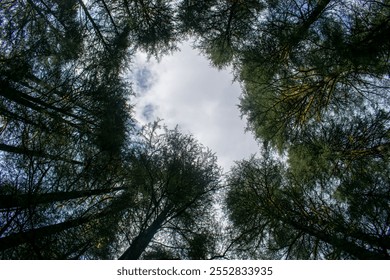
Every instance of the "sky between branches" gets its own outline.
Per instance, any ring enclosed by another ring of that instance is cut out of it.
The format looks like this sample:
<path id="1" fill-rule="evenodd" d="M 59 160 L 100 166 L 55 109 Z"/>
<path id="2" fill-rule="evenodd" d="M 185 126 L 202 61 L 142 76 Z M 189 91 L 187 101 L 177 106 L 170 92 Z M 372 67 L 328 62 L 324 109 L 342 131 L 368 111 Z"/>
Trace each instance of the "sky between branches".
<path id="1" fill-rule="evenodd" d="M 159 63 L 154 59 L 147 60 L 146 54 L 138 53 L 134 61 L 132 69 L 134 90 L 136 94 L 135 103 L 135 117 L 142 124 L 153 121 L 159 118 L 170 128 L 174 128 L 177 124 L 184 133 L 191 133 L 196 139 L 216 153 L 220 165 L 227 173 L 234 161 L 244 159 L 259 151 L 258 145 L 250 132 L 245 133 L 246 121 L 240 117 L 240 112 L 238 106 L 241 89 L 237 82 L 232 83 L 233 77 L 230 69 L 218 70 L 210 65 L 207 59 L 191 48 L 189 41 L 179 45 L 180 50 L 171 55 L 165 55 Z"/>

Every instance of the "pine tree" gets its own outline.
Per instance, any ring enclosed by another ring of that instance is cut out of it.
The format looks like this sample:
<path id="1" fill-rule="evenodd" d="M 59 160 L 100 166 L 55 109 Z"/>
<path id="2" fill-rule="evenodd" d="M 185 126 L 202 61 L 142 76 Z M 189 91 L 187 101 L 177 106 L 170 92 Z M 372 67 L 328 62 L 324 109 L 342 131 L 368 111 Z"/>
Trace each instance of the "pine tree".
<path id="1" fill-rule="evenodd" d="M 130 212 L 134 221 L 129 221 L 133 226 L 125 230 L 129 232 L 128 236 L 133 236 L 127 249 L 120 255 L 118 259 L 139 259 L 148 247 L 152 245 L 151 241 L 159 235 L 164 241 L 164 235 L 173 236 L 180 231 L 181 225 L 186 224 L 183 230 L 189 230 L 190 225 L 194 226 L 199 224 L 206 213 L 204 209 L 210 209 L 213 194 L 219 187 L 219 181 L 220 171 L 216 164 L 216 158 L 212 153 L 203 147 L 191 136 L 181 134 L 178 129 L 170 130 L 164 128 L 164 132 L 159 135 L 157 131 L 159 125 L 155 124 L 146 129 L 143 133 L 145 140 L 141 150 L 135 155 L 137 159 L 131 161 L 134 162 L 133 169 L 130 173 L 134 179 L 134 184 L 139 186 L 139 206 Z M 167 240 L 165 244 L 168 246 L 172 241 Z"/>

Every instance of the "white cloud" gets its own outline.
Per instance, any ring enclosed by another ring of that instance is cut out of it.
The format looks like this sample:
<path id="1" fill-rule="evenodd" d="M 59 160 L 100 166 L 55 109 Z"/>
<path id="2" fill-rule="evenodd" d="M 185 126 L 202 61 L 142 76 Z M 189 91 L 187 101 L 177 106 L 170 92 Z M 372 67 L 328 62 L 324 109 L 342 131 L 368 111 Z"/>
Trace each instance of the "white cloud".
<path id="1" fill-rule="evenodd" d="M 233 78 L 230 72 L 226 70 L 220 71 L 211 67 L 207 60 L 190 47 L 189 43 L 184 43 L 181 47 L 181 51 L 168 56 L 163 57 L 159 63 L 154 60 L 146 61 L 146 55 L 139 54 L 135 60 L 133 69 L 135 78 L 142 76 L 142 82 L 135 83 L 135 91 L 139 94 L 135 101 L 136 118 L 142 123 L 150 122 L 158 118 L 163 119 L 163 123 L 172 128 L 178 124 L 183 133 L 190 133 L 204 145 L 213 150 L 217 155 L 221 166 L 227 171 L 235 160 L 241 160 L 258 151 L 258 146 L 250 133 L 244 134 L 245 121 L 240 119 L 240 113 L 237 107 L 240 88 L 237 83 L 232 83 Z"/>

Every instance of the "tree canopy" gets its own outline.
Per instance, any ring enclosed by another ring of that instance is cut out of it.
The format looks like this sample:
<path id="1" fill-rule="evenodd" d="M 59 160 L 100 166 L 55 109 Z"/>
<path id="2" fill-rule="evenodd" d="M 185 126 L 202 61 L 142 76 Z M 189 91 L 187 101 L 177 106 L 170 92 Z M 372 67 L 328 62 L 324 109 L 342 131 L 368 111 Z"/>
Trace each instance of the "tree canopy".
<path id="1" fill-rule="evenodd" d="M 137 0 L 28 0 L 0 2 L 0 259 L 212 259 L 221 258 L 308 259 L 390 259 L 390 183 L 389 155 L 390 133 L 389 88 L 390 62 L 390 2 L 386 0 L 375 1 L 297 0 L 205 0 L 201 1 Z M 214 153 L 178 128 L 170 129 L 156 122 L 142 127 L 134 117 L 133 106 L 136 101 L 129 78 L 132 58 L 138 50 L 159 58 L 178 49 L 178 42 L 192 38 L 195 47 L 217 68 L 232 67 L 235 79 L 242 85 L 239 109 L 249 122 L 247 128 L 259 142 L 259 154 L 248 159 L 239 159 L 229 172 L 223 176 Z"/>

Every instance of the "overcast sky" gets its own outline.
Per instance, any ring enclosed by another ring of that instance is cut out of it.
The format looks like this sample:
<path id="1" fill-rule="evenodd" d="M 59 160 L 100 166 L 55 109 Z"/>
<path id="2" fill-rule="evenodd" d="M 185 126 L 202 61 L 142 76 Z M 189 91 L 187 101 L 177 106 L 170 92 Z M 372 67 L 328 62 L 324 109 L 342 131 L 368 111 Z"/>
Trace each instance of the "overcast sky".
<path id="1" fill-rule="evenodd" d="M 180 130 L 185 133 L 190 133 L 200 142 L 216 153 L 220 165 L 226 173 L 234 161 L 246 158 L 258 151 L 258 147 L 251 133 L 244 131 L 246 122 L 240 118 L 240 112 L 237 106 L 240 94 L 240 84 L 231 82 L 233 78 L 230 70 L 218 70 L 211 67 L 209 62 L 195 50 L 191 48 L 189 43 L 185 43 L 180 46 L 181 51 L 177 52 L 172 55 L 164 56 L 159 63 L 153 59 L 147 61 L 146 56 L 142 54 L 137 55 L 132 68 L 134 79 L 134 90 L 137 94 L 135 112 L 137 120 L 142 124 L 153 121 L 160 117 L 169 129 L 179 125 Z"/>

